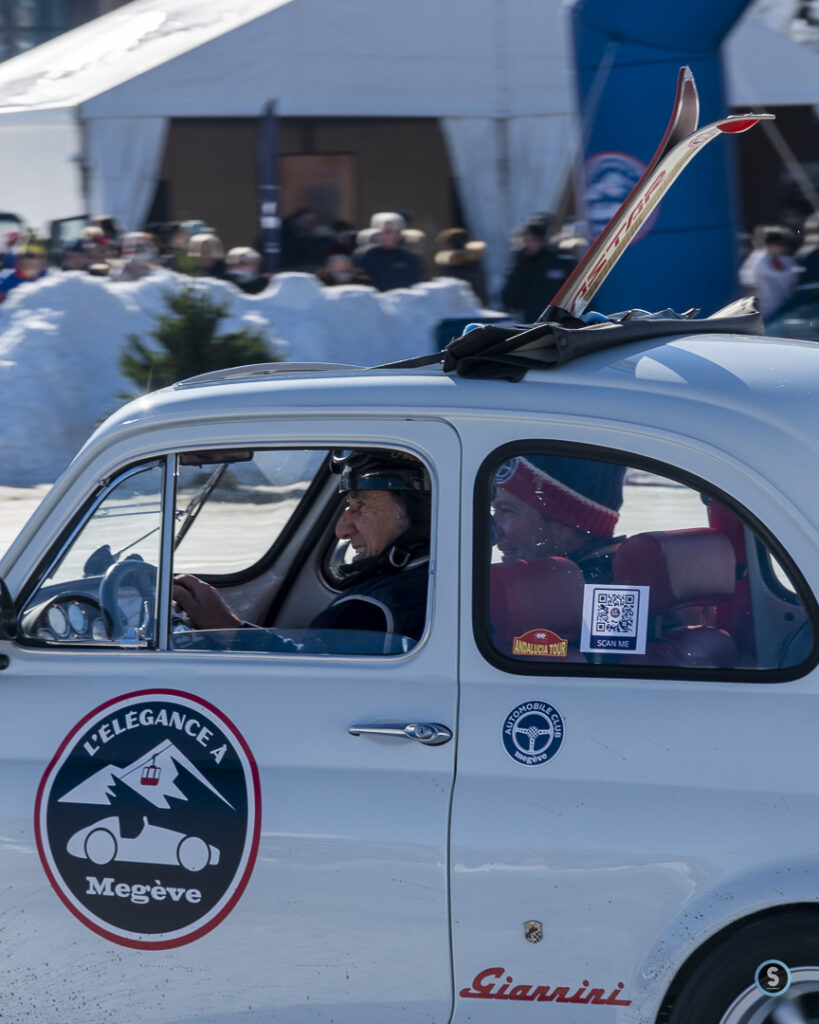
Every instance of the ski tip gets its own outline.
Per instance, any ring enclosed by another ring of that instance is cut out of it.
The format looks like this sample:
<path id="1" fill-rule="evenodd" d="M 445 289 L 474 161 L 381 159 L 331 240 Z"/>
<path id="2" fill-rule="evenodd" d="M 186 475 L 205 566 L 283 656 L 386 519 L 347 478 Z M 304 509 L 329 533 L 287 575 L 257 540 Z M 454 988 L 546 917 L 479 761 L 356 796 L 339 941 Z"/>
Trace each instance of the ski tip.
<path id="1" fill-rule="evenodd" d="M 731 134 L 744 132 L 757 124 L 761 120 L 773 120 L 775 115 L 767 113 L 756 115 L 736 115 L 729 118 L 722 122 L 718 126 L 720 131 Z"/>

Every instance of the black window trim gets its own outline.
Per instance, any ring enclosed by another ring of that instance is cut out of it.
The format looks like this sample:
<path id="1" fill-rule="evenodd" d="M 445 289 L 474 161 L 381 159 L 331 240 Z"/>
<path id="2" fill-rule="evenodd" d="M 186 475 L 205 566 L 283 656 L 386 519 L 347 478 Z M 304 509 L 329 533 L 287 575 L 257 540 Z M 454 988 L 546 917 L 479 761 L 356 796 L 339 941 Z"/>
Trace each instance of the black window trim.
<path id="1" fill-rule="evenodd" d="M 476 475 L 473 493 L 473 595 L 472 630 L 476 645 L 484 659 L 494 667 L 516 676 L 655 679 L 768 683 L 787 682 L 807 675 L 819 663 L 819 606 L 801 571 L 779 541 L 757 517 L 719 487 L 689 472 L 649 457 L 591 444 L 544 438 L 526 438 L 503 444 L 489 453 L 481 463 Z M 491 640 L 488 628 L 490 563 L 485 554 L 491 549 L 490 534 L 491 481 L 495 471 L 506 459 L 529 454 L 540 454 L 589 459 L 651 472 L 717 500 L 736 515 L 776 557 L 793 583 L 813 633 L 813 646 L 808 657 L 796 666 L 779 669 L 753 669 L 677 668 L 664 666 L 612 665 L 568 662 L 564 664 L 522 662 L 497 650 Z"/>

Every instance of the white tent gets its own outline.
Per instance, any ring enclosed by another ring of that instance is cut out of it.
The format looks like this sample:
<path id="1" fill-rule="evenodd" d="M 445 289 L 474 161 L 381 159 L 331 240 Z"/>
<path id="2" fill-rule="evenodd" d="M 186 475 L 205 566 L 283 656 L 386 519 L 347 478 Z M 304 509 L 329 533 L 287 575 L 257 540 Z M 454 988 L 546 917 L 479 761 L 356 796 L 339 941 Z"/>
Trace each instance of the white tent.
<path id="1" fill-rule="evenodd" d="M 561 0 L 245 0 L 134 0 L 129 4 L 0 65 L 0 179 L 3 183 L 3 206 L 38 226 L 50 219 L 104 210 L 126 228 L 140 225 L 150 204 L 171 117 L 259 117 L 266 101 L 274 98 L 281 117 L 439 117 L 472 234 L 488 241 L 490 260 L 502 260 L 508 233 L 534 210 L 551 209 L 565 184 L 575 147 L 570 40 Z M 790 56 L 776 61 L 755 58 L 764 28 L 740 25 L 727 48 L 732 67 L 745 68 L 757 103 L 819 101 L 819 54 L 777 37 Z M 740 73 L 729 75 L 732 92 L 743 97 L 748 93 Z"/>
<path id="2" fill-rule="evenodd" d="M 135 0 L 130 4 L 0 65 L 0 180 L 5 181 L 2 205 L 37 223 L 89 209 L 111 213 L 123 227 L 139 225 L 150 202 L 170 117 L 259 116 L 267 99 L 276 99 L 279 116 L 440 117 L 465 209 L 475 236 L 498 242 L 533 210 L 550 208 L 563 185 L 571 156 L 572 110 L 569 74 L 570 49 L 558 0 L 414 0 L 410 3 L 354 0 Z"/>

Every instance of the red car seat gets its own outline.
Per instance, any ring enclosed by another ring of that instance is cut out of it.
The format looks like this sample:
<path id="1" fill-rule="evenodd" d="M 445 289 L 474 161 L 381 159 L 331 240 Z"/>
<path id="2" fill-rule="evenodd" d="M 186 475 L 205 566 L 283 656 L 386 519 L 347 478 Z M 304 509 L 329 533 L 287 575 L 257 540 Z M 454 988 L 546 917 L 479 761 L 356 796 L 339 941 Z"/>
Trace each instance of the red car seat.
<path id="1" fill-rule="evenodd" d="M 585 661 L 584 656 L 568 645 L 579 638 L 581 626 L 584 580 L 582 572 L 574 562 L 561 556 L 528 561 L 522 560 L 492 564 L 490 568 L 490 613 L 495 647 L 503 653 L 535 662 L 548 661 Z"/>
<path id="2" fill-rule="evenodd" d="M 734 597 L 736 572 L 736 557 L 731 542 L 722 532 L 709 528 L 637 534 L 622 543 L 613 559 L 613 583 L 624 585 L 644 585 L 649 587 L 649 628 L 646 654 L 623 656 L 623 663 L 686 667 L 730 667 L 737 664 L 738 652 L 734 637 L 716 625 L 716 608 Z"/>

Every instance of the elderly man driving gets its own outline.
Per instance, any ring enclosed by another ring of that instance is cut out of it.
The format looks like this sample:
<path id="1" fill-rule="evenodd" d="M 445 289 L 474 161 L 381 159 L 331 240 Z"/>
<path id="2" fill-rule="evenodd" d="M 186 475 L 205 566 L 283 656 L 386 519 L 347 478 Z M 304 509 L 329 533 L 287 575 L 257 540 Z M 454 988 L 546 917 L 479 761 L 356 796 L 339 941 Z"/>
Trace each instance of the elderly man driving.
<path id="1" fill-rule="evenodd" d="M 429 553 L 430 489 L 428 474 L 418 459 L 401 451 L 361 451 L 335 451 L 331 457 L 331 467 L 339 476 L 339 491 L 347 499 L 334 531 L 339 540 L 347 540 L 356 553 L 352 561 L 337 568 L 335 583 L 341 593 L 310 622 L 310 631 L 327 630 L 375 631 L 420 639 L 425 624 Z M 214 587 L 192 575 L 181 575 L 174 580 L 173 599 L 194 629 L 229 629 L 252 625 L 241 621 Z"/>

